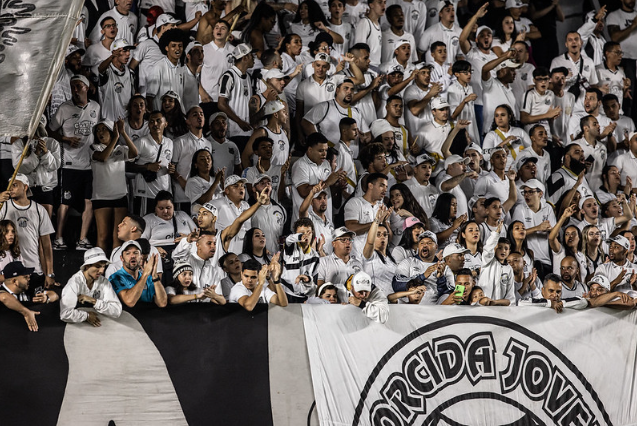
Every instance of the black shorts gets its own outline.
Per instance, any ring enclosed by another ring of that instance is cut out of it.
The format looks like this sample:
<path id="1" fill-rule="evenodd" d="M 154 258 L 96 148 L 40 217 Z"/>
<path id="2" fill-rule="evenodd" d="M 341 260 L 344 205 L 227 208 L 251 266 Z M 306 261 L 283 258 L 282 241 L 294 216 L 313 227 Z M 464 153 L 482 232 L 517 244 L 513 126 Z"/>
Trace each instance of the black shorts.
<path id="1" fill-rule="evenodd" d="M 76 206 L 83 205 L 83 200 L 90 200 L 92 196 L 92 170 L 87 170 L 62 169 L 61 176 L 61 187 L 62 191 L 61 196 L 61 204 L 70 205 Z"/>
<path id="2" fill-rule="evenodd" d="M 94 210 L 105 208 L 128 208 L 128 200 L 126 196 L 122 197 L 123 198 L 112 200 L 92 200 L 92 206 Z"/>
<path id="3" fill-rule="evenodd" d="M 54 190 L 47 191 L 43 191 L 41 187 L 34 187 L 30 188 L 33 195 L 31 199 L 39 204 L 48 205 L 54 205 Z"/>

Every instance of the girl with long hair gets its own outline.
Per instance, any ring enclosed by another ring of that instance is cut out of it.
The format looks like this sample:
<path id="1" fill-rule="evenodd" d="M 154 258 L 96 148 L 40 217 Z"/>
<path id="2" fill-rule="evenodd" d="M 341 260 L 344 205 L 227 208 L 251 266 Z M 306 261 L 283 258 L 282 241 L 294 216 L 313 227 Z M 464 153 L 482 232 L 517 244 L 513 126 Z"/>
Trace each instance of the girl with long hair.
<path id="1" fill-rule="evenodd" d="M 16 261 L 23 261 L 19 245 L 19 240 L 17 230 L 15 224 L 10 220 L 2 220 L 0 223 L 0 283 L 4 282 L 4 278 L 2 271 L 7 264 Z"/>
<path id="2" fill-rule="evenodd" d="M 443 249 L 449 244 L 457 241 L 458 232 L 460 227 L 468 219 L 466 214 L 457 217 L 457 200 L 455 196 L 449 193 L 443 193 L 438 196 L 431 219 L 429 221 L 431 231 L 435 233 L 438 241 L 438 248 Z"/>
<path id="3" fill-rule="evenodd" d="M 167 122 L 167 126 L 164 133 L 166 137 L 173 139 L 176 137 L 186 134 L 188 130 L 185 119 L 185 116 L 181 100 L 177 94 L 171 91 L 170 91 L 162 96 L 161 110 L 163 113 Z"/>
<path id="4" fill-rule="evenodd" d="M 488 153 L 490 149 L 497 147 L 503 147 L 507 152 L 507 167 L 504 169 L 508 170 L 514 161 L 512 151 L 517 154 L 523 149 L 531 146 L 531 141 L 529 135 L 520 127 L 518 122 L 511 107 L 505 103 L 496 107 L 494 114 L 494 120 L 492 124 L 491 129 L 485 136 L 482 147 L 484 152 Z"/>
<path id="5" fill-rule="evenodd" d="M 583 251 L 586 257 L 586 266 L 587 272 L 586 283 L 592 277 L 598 266 L 604 262 L 606 256 L 602 249 L 602 244 L 601 233 L 598 227 L 594 225 L 587 225 L 582 229 Z"/>
<path id="6" fill-rule="evenodd" d="M 385 296 L 393 293 L 392 283 L 396 270 L 397 265 L 391 254 L 388 250 L 389 239 L 389 233 L 385 220 L 390 213 L 386 206 L 381 205 L 377 212 L 376 217 L 368 231 L 366 242 L 363 251 L 364 262 L 363 263 L 363 270 L 370 275 L 374 284 L 384 292 Z"/>
<path id="7" fill-rule="evenodd" d="M 562 241 L 559 240 L 560 231 L 565 224 L 575 212 L 574 206 L 568 206 L 562 215 L 550 232 L 548 239 L 552 254 L 553 268 L 553 273 L 560 275 L 561 261 L 567 256 L 574 257 L 578 262 L 580 268 L 578 281 L 584 283 L 588 273 L 586 267 L 587 262 L 585 254 L 582 252 L 583 244 L 582 232 L 576 225 L 572 224 L 565 227 L 564 229 Z"/>
<path id="8" fill-rule="evenodd" d="M 527 277 L 532 273 L 534 261 L 534 254 L 532 250 L 528 248 L 526 237 L 527 233 L 526 228 L 523 222 L 516 220 L 509 225 L 507 232 L 507 238 L 511 244 L 510 252 L 517 252 L 523 255 L 524 263 L 524 277 Z"/>
<path id="9" fill-rule="evenodd" d="M 239 256 L 239 258 L 242 263 L 250 259 L 256 260 L 262 265 L 266 265 L 270 263 L 271 257 L 267 251 L 266 246 L 266 234 L 261 229 L 253 227 L 246 232 L 243 244 L 242 252 Z"/>
<path id="10" fill-rule="evenodd" d="M 499 57 L 506 53 L 512 46 L 515 41 L 524 41 L 526 33 L 518 33 L 515 26 L 515 20 L 508 12 L 502 19 L 500 25 L 496 25 L 491 50 Z"/>
<path id="11" fill-rule="evenodd" d="M 241 35 L 241 41 L 250 45 L 254 50 L 255 48 L 257 57 L 260 60 L 263 53 L 268 47 L 266 40 L 266 34 L 272 31 L 277 21 L 277 14 L 273 7 L 264 2 L 260 2 L 254 10 L 251 17 Z"/>
<path id="12" fill-rule="evenodd" d="M 308 46 L 315 39 L 316 35 L 323 31 L 327 32 L 334 37 L 332 34 L 339 35 L 328 30 L 329 24 L 326 17 L 318 3 L 313 0 L 304 0 L 300 5 L 290 25 L 290 31 L 300 36 L 303 42 L 303 45 Z"/>
<path id="13" fill-rule="evenodd" d="M 458 234 L 458 243 L 466 248 L 470 251 L 465 254 L 465 262 L 464 267 L 471 270 L 475 277 L 479 276 L 482 263 L 482 257 L 483 245 L 481 241 L 480 228 L 477 222 L 473 220 L 469 220 L 462 225 Z"/>
<path id="14" fill-rule="evenodd" d="M 200 149 L 193 154 L 189 176 L 185 188 L 185 194 L 191 202 L 191 212 L 197 212 L 200 206 L 212 200 L 221 196 L 220 183 L 224 179 L 225 168 L 220 170 L 213 178 L 210 173 L 213 168 L 213 159 L 211 153 L 205 149 Z"/>
<path id="15" fill-rule="evenodd" d="M 423 224 L 423 231 L 427 228 L 428 218 L 425 212 L 413 195 L 407 185 L 401 183 L 393 185 L 390 189 L 390 194 L 388 206 L 393 207 L 389 223 L 393 234 L 392 245 L 399 245 L 403 237 L 403 231 L 405 228 L 405 222 L 408 218 L 413 217 L 417 218 L 419 223 Z M 417 246 L 417 238 L 415 242 Z"/>
<path id="16" fill-rule="evenodd" d="M 288 101 L 288 107 L 290 114 L 290 119 L 295 115 L 296 105 L 296 93 L 298 85 L 302 79 L 302 71 L 304 65 L 301 58 L 301 54 L 303 46 L 301 37 L 297 34 L 293 33 L 288 33 L 282 41 L 278 50 L 282 61 L 282 72 L 290 78 L 284 89 L 285 96 Z"/>

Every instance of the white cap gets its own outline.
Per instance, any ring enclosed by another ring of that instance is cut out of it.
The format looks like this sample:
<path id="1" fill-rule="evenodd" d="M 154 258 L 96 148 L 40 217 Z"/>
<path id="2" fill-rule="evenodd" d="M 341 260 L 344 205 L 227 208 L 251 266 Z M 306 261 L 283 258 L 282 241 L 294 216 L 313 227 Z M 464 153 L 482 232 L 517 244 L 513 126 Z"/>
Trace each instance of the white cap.
<path id="1" fill-rule="evenodd" d="M 267 179 L 271 181 L 271 177 L 268 175 L 264 174 L 260 174 L 256 176 L 252 183 L 253 186 L 258 184 L 261 181 L 265 179 Z"/>
<path id="2" fill-rule="evenodd" d="M 81 48 L 80 48 L 74 44 L 70 44 L 67 50 L 65 57 L 67 57 L 73 53 L 77 51 L 79 51 L 79 52 L 82 57 L 85 53 L 85 50 Z"/>
<path id="3" fill-rule="evenodd" d="M 118 49 L 122 49 L 132 50 L 137 48 L 135 46 L 130 44 L 126 39 L 120 38 L 114 41 L 111 45 L 110 51 L 113 52 Z"/>
<path id="4" fill-rule="evenodd" d="M 597 201 L 595 198 L 592 194 L 588 194 L 586 195 L 582 195 L 580 198 L 579 205 L 579 209 L 581 210 L 586 200 L 591 199 L 593 199 L 596 203 Z"/>
<path id="5" fill-rule="evenodd" d="M 629 133 L 628 137 L 628 141 L 630 141 L 634 138 L 633 137 L 637 136 L 637 132 L 632 132 L 630 133 Z"/>
<path id="6" fill-rule="evenodd" d="M 164 13 L 165 14 L 162 14 L 156 19 L 155 26 L 158 29 L 162 26 L 166 24 L 178 24 L 182 22 L 169 15 Z"/>
<path id="7" fill-rule="evenodd" d="M 385 119 L 379 119 L 372 122 L 370 126 L 370 130 L 373 138 L 375 138 L 387 132 L 394 132 L 394 129 L 389 122 Z"/>
<path id="8" fill-rule="evenodd" d="M 100 124 L 102 124 L 108 128 L 111 132 L 114 130 L 114 122 L 111 120 L 102 120 L 98 122 L 95 127 Z"/>
<path id="9" fill-rule="evenodd" d="M 352 289 L 357 292 L 366 291 L 371 292 L 372 286 L 372 281 L 370 275 L 365 272 L 361 271 L 353 275 L 351 281 Z"/>
<path id="10" fill-rule="evenodd" d="M 280 100 L 274 100 L 266 103 L 263 108 L 264 110 L 264 115 L 270 115 L 282 110 L 286 107 L 285 106 Z"/>
<path id="11" fill-rule="evenodd" d="M 31 190 L 29 186 L 30 186 L 29 180 L 27 176 L 21 173 L 16 174 L 16 175 L 14 180 L 22 183 L 28 187 L 27 192 L 27 197 L 31 197 L 33 195 Z"/>
<path id="12" fill-rule="evenodd" d="M 166 91 L 161 97 L 161 99 L 167 97 L 181 101 L 180 96 L 175 92 L 171 90 Z"/>
<path id="13" fill-rule="evenodd" d="M 529 180 L 523 183 L 520 187 L 522 188 L 527 187 L 533 189 L 538 189 L 542 191 L 544 194 L 545 190 L 545 187 L 539 180 L 535 179 L 529 179 Z"/>
<path id="14" fill-rule="evenodd" d="M 449 166 L 453 164 L 460 163 L 468 164 L 471 160 L 470 158 L 464 158 L 458 155 L 455 154 L 445 159 L 444 163 L 444 167 L 446 170 Z"/>
<path id="15" fill-rule="evenodd" d="M 616 243 L 623 247 L 624 249 L 629 250 L 630 248 L 630 244 L 629 240 L 625 237 L 621 235 L 618 235 L 614 237 L 607 240 L 607 243 L 615 242 Z"/>
<path id="16" fill-rule="evenodd" d="M 76 81 L 80 81 L 86 85 L 88 87 L 90 87 L 90 85 L 89 81 L 86 76 L 77 74 L 75 75 L 74 75 L 70 78 L 70 82 Z"/>
<path id="17" fill-rule="evenodd" d="M 202 47 L 203 50 L 203 45 L 199 42 L 195 40 L 192 40 L 186 47 L 185 52 L 186 56 L 193 48 L 198 47 Z"/>
<path id="18" fill-rule="evenodd" d="M 464 150 L 463 152 L 465 153 L 470 150 L 474 150 L 478 152 L 478 153 L 482 155 L 483 153 L 482 148 L 477 144 L 472 142 L 472 143 L 467 146 Z"/>
<path id="19" fill-rule="evenodd" d="M 331 62 L 328 54 L 321 52 L 315 55 L 314 62 L 319 61 L 327 62 L 328 64 Z"/>
<path id="20" fill-rule="evenodd" d="M 399 64 L 391 67 L 387 70 L 387 75 L 395 73 L 399 73 L 404 74 L 405 72 L 405 71 L 404 67 Z"/>
<path id="21" fill-rule="evenodd" d="M 202 208 L 203 208 L 211 213 L 213 216 L 217 217 L 218 215 L 218 211 L 216 207 L 217 206 L 215 206 L 209 202 L 202 204 L 201 207 Z"/>
<path id="22" fill-rule="evenodd" d="M 127 248 L 131 246 L 135 246 L 141 253 L 142 251 L 142 249 L 140 245 L 137 241 L 133 240 L 128 240 L 130 241 L 126 241 L 122 246 L 121 252 L 123 253 Z"/>
<path id="23" fill-rule="evenodd" d="M 95 247 L 88 250 L 84 253 L 84 262 L 81 266 L 82 268 L 86 266 L 95 264 L 102 261 L 110 263 L 103 250 L 99 247 Z"/>
<path id="24" fill-rule="evenodd" d="M 455 5 L 450 1 L 446 0 L 443 0 L 438 2 L 437 8 L 438 14 L 444 8 L 450 5 L 453 6 Z"/>
<path id="25" fill-rule="evenodd" d="M 520 0 L 506 0 L 505 7 L 505 9 L 517 8 L 521 8 L 527 6 Z"/>
<path id="26" fill-rule="evenodd" d="M 273 79 L 271 78 L 281 79 L 285 78 L 285 75 L 280 69 L 276 68 L 271 68 L 273 69 L 266 70 L 262 75 L 262 76 L 264 80 Z"/>
<path id="27" fill-rule="evenodd" d="M 591 284 L 596 283 L 607 290 L 610 291 L 610 282 L 608 278 L 602 275 L 596 275 L 589 281 L 588 285 L 590 289 L 591 285 Z"/>
<path id="28" fill-rule="evenodd" d="M 231 175 L 226 178 L 224 184 L 224 188 L 234 185 L 240 182 L 247 183 L 247 179 L 239 177 L 238 175 Z"/>
<path id="29" fill-rule="evenodd" d="M 257 49 L 253 49 L 249 44 L 243 43 L 235 47 L 233 51 L 232 52 L 232 56 L 237 60 L 249 54 L 254 53 Z"/>
<path id="30" fill-rule="evenodd" d="M 416 158 L 416 166 L 421 164 L 427 162 L 433 165 L 437 164 L 436 163 L 436 160 L 432 157 L 425 153 L 423 153 Z"/>
<path id="31" fill-rule="evenodd" d="M 469 250 L 463 246 L 457 243 L 452 243 L 448 245 L 444 248 L 443 255 L 443 259 L 451 255 L 456 254 L 463 254 L 471 251 Z"/>
<path id="32" fill-rule="evenodd" d="M 536 163 L 538 162 L 538 158 L 533 156 L 524 156 L 526 157 L 518 158 L 518 160 L 515 164 L 516 170 L 517 171 L 519 172 L 521 168 L 525 165 L 530 162 Z"/>
<path id="33" fill-rule="evenodd" d="M 217 112 L 213 114 L 212 114 L 209 119 L 209 125 L 217 118 L 219 117 L 224 118 L 227 120 L 228 119 L 227 115 L 223 112 Z"/>
<path id="34" fill-rule="evenodd" d="M 442 109 L 447 108 L 450 106 L 446 99 L 445 99 L 441 97 L 435 97 L 431 102 L 431 109 Z"/>
<path id="35" fill-rule="evenodd" d="M 410 44 L 409 40 L 403 39 L 398 39 L 394 44 L 394 50 L 397 49 L 403 45 L 408 44 L 406 45 L 410 45 Z"/>
<path id="36" fill-rule="evenodd" d="M 353 236 L 356 234 L 355 233 L 344 226 L 334 230 L 332 234 L 332 239 L 335 240 L 348 234 Z"/>
<path id="37" fill-rule="evenodd" d="M 423 232 L 418 235 L 418 241 L 422 240 L 424 238 L 429 238 L 433 240 L 437 245 L 438 243 L 436 234 L 431 231 L 427 231 L 429 230 Z"/>
<path id="38" fill-rule="evenodd" d="M 506 68 L 519 68 L 522 64 L 518 62 L 515 62 L 510 59 L 507 59 L 498 66 L 497 70 L 503 69 Z"/>
<path id="39" fill-rule="evenodd" d="M 482 31 L 487 30 L 491 33 L 493 33 L 492 29 L 489 27 L 485 25 L 479 27 L 478 28 L 476 32 L 476 40 Z"/>

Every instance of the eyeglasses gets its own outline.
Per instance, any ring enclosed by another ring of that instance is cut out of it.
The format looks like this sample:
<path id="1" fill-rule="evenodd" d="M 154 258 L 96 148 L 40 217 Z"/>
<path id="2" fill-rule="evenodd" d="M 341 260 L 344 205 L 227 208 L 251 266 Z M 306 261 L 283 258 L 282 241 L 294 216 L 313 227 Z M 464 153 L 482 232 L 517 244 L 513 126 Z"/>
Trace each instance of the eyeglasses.
<path id="1" fill-rule="evenodd" d="M 624 52 L 620 50 L 618 51 L 609 51 L 609 53 L 613 53 L 621 56 L 622 54 L 623 56 Z"/>
<path id="2" fill-rule="evenodd" d="M 350 243 L 354 240 L 351 238 L 340 238 L 333 241 L 338 241 L 344 243 Z"/>
<path id="3" fill-rule="evenodd" d="M 110 28 L 117 28 L 117 24 L 115 23 L 111 23 L 113 24 L 105 24 L 103 27 L 103 29 Z"/>

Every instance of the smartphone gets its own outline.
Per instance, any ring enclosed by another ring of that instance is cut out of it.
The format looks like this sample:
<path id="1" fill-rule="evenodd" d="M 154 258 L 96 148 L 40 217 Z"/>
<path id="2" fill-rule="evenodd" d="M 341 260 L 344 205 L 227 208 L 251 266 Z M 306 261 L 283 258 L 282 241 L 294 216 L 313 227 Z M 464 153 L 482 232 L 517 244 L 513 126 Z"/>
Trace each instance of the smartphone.
<path id="1" fill-rule="evenodd" d="M 462 297 L 464 293 L 465 289 L 465 286 L 461 285 L 456 285 L 454 291 L 454 296 L 457 296 Z"/>

